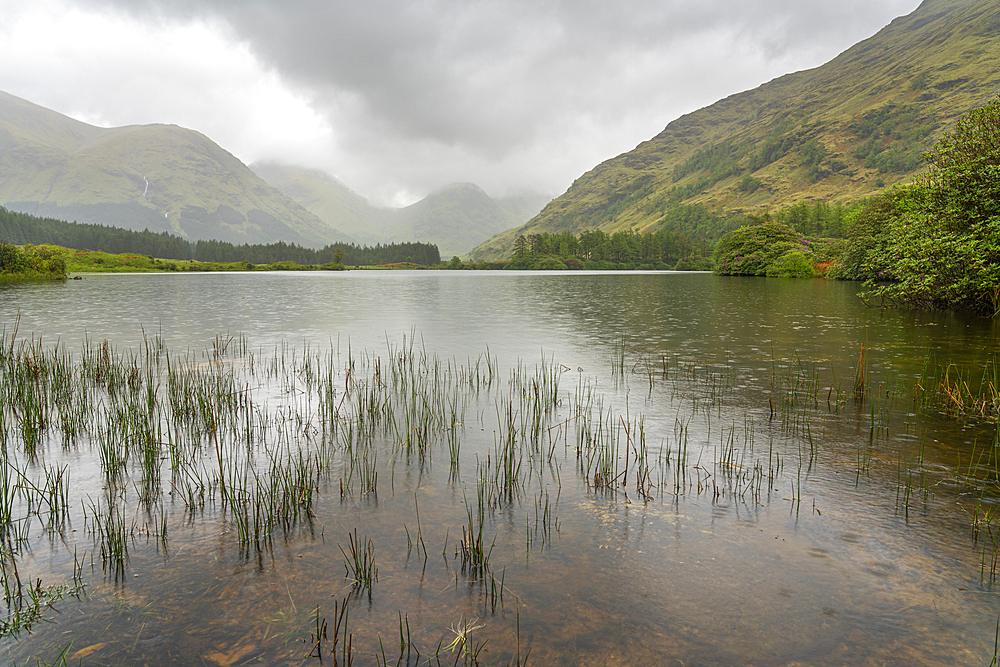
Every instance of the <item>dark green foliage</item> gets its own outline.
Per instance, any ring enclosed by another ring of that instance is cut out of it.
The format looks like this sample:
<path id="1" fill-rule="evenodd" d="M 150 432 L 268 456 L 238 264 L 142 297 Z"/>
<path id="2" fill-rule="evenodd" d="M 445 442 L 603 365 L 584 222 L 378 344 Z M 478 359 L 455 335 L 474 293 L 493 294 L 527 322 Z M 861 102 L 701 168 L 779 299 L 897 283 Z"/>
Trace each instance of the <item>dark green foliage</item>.
<path id="1" fill-rule="evenodd" d="M 741 192 L 751 194 L 757 190 L 762 186 L 762 181 L 748 174 L 745 174 L 737 186 L 737 189 Z"/>
<path id="2" fill-rule="evenodd" d="M 788 226 L 766 218 L 760 224 L 744 226 L 724 236 L 717 244 L 714 257 L 718 273 L 726 275 L 765 276 L 772 265 L 779 264 L 792 274 L 800 262 L 795 254 L 808 258 L 811 266 L 812 253 L 809 242 L 800 233 Z"/>
<path id="3" fill-rule="evenodd" d="M 59 253 L 43 246 L 26 246 L 22 248 L 12 244 L 0 241 L 0 275 L 13 276 L 25 278 L 53 278 L 60 279 L 66 276 L 66 261 Z"/>
<path id="4" fill-rule="evenodd" d="M 683 205 L 672 202 L 668 195 L 661 194 L 642 207 L 642 213 L 649 215 L 658 215 L 657 230 L 669 232 L 679 236 L 687 237 L 686 242 L 691 243 L 691 239 L 703 239 L 711 244 L 727 232 L 732 230 L 745 223 L 745 217 L 712 213 L 704 205 Z"/>
<path id="5" fill-rule="evenodd" d="M 831 172 L 823 166 L 828 157 L 828 153 L 824 144 L 816 138 L 812 138 L 802 145 L 799 151 L 803 158 L 803 162 L 809 171 L 809 177 L 811 182 L 817 182 L 827 177 Z"/>
<path id="6" fill-rule="evenodd" d="M 825 145 L 816 138 L 812 138 L 804 143 L 800 150 L 806 164 L 812 166 L 819 165 L 825 159 L 828 154 Z"/>
<path id="7" fill-rule="evenodd" d="M 932 166 L 930 172 L 917 183 L 926 191 L 928 211 L 945 217 L 949 229 L 956 231 L 966 230 L 972 225 L 983 222 L 1000 214 L 1000 95 L 984 107 L 971 111 L 960 119 L 951 131 L 940 139 L 926 157 Z"/>
<path id="8" fill-rule="evenodd" d="M 518 235 L 515 240 L 514 247 L 514 258 L 521 258 L 526 257 L 529 253 L 529 248 L 528 243 L 524 235 Z"/>
<path id="9" fill-rule="evenodd" d="M 48 243 L 78 249 L 98 249 L 115 254 L 129 252 L 173 259 L 191 259 L 191 243 L 181 238 L 164 232 L 158 233 L 147 231 L 139 232 L 100 225 L 72 223 L 51 218 L 44 218 L 8 210 L 0 206 L 0 238 L 17 245 Z"/>
<path id="10" fill-rule="evenodd" d="M 825 202 L 817 202 L 811 205 L 806 202 L 800 202 L 777 212 L 774 216 L 775 221 L 789 226 L 804 235 L 831 238 L 837 238 L 844 237 L 848 231 L 848 221 L 852 212 L 860 208 L 858 204 L 852 204 L 844 205 L 839 203 L 832 205 Z"/>
<path id="11" fill-rule="evenodd" d="M 854 151 L 854 157 L 863 162 L 865 167 L 878 170 L 880 174 L 911 172 L 919 166 L 924 142 L 934 129 L 935 125 L 933 112 L 926 112 L 914 105 L 899 105 L 890 103 L 877 110 L 869 112 L 849 124 L 848 131 L 865 140 Z"/>
<path id="12" fill-rule="evenodd" d="M 14 244 L 35 244 L 48 243 L 76 249 L 94 249 L 116 254 L 127 252 L 167 259 L 192 260 L 207 262 L 249 262 L 255 264 L 270 264 L 274 262 L 294 262 L 305 265 L 344 264 L 355 266 L 386 264 L 406 261 L 424 266 L 431 266 L 441 262 L 437 245 L 424 243 L 405 243 L 381 244 L 371 247 L 344 243 L 325 247 L 318 250 L 280 241 L 269 244 L 237 245 L 222 241 L 198 241 L 193 243 L 165 232 L 155 233 L 148 230 L 140 232 L 100 225 L 73 223 L 9 211 L 0 206 L 0 238 Z"/>
<path id="13" fill-rule="evenodd" d="M 7 273 L 19 273 L 24 271 L 27 267 L 24 255 L 16 245 L 4 242 L 0 242 L 0 274 Z"/>
<path id="14" fill-rule="evenodd" d="M 700 171 L 706 172 L 707 180 L 714 184 L 730 176 L 740 174 L 740 169 L 738 163 L 746 151 L 734 147 L 731 141 L 697 150 L 689 159 L 674 168 L 673 181 L 675 182 L 692 173 Z"/>
<path id="15" fill-rule="evenodd" d="M 887 232 L 888 224 L 902 213 L 901 206 L 904 190 L 900 188 L 896 188 L 871 199 L 855 212 L 851 218 L 848 229 L 849 239 L 848 246 L 832 276 L 845 280 L 886 280 L 890 278 L 887 267 L 878 258 L 885 257 L 885 247 L 888 241 Z"/>
<path id="16" fill-rule="evenodd" d="M 537 267 L 540 270 L 565 270 L 568 268 L 566 264 L 558 258 L 550 255 L 540 260 Z"/>
<path id="17" fill-rule="evenodd" d="M 705 257 L 698 255 L 692 255 L 681 259 L 674 265 L 673 269 L 677 271 L 711 271 L 714 267 L 711 258 Z"/>
<path id="18" fill-rule="evenodd" d="M 891 199 L 891 205 L 883 198 L 874 199 L 858 218 L 873 226 L 872 231 L 860 226 L 851 237 L 858 256 L 850 255 L 852 266 L 859 266 L 869 281 L 869 296 L 887 303 L 926 308 L 967 310 L 995 316 L 1000 312 L 1000 97 L 996 97 L 985 106 L 967 113 L 924 157 L 932 166 L 909 186 L 896 188 L 885 196 Z M 873 234 L 875 241 L 867 248 L 861 234 Z M 878 279 L 892 279 L 890 284 L 875 284 Z"/>
<path id="19" fill-rule="evenodd" d="M 638 268 L 671 269 L 683 258 L 692 258 L 692 264 L 702 267 L 705 263 L 704 255 L 706 250 L 705 245 L 695 245 L 686 237 L 662 229 L 656 232 L 641 234 L 633 230 L 616 232 L 610 235 L 599 229 L 582 231 L 578 237 L 570 232 L 535 234 L 527 237 L 519 236 L 515 243 L 515 254 L 505 268 L 512 269 L 550 270 L 577 269 L 627 269 Z"/>
<path id="20" fill-rule="evenodd" d="M 765 140 L 764 144 L 758 152 L 751 156 L 749 165 L 749 169 L 752 173 L 782 158 L 791 150 L 797 147 L 800 142 L 796 136 L 789 134 L 783 134 L 779 130 Z"/>
<path id="21" fill-rule="evenodd" d="M 659 188 L 651 174 L 644 174 L 628 183 L 624 189 L 618 190 L 607 188 L 605 192 L 607 203 L 594 217 L 594 224 L 598 225 L 614 219 L 622 212 L 629 209 L 635 204 L 645 199 Z"/>
<path id="22" fill-rule="evenodd" d="M 440 254 L 436 245 L 424 243 L 399 243 L 371 246 L 358 246 L 351 244 L 328 245 L 321 249 L 317 250 L 283 242 L 236 246 L 224 241 L 199 241 L 194 244 L 194 258 L 200 261 L 225 262 L 248 261 L 255 264 L 267 264 L 280 261 L 290 261 L 305 265 L 327 264 L 341 258 L 340 263 L 351 266 L 375 265 L 406 262 L 430 267 L 440 263 Z"/>
<path id="23" fill-rule="evenodd" d="M 815 271 L 810 256 L 803 252 L 798 250 L 789 250 L 779 257 L 766 268 L 766 276 L 774 277 L 806 278 L 815 276 Z"/>

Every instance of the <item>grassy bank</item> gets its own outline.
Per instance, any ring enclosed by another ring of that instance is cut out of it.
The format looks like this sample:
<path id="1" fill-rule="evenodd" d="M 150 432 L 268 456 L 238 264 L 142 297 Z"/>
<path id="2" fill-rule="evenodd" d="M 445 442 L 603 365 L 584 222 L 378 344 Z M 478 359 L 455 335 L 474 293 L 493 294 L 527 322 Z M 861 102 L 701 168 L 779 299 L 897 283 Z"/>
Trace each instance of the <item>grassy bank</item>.
<path id="1" fill-rule="evenodd" d="M 210 262 L 191 260 L 160 259 L 149 256 L 130 253 L 113 254 L 101 251 L 77 250 L 54 245 L 22 246 L 1 244 L 0 251 L 12 257 L 18 255 L 23 260 L 4 263 L 0 258 L 0 278 L 6 282 L 44 278 L 64 279 L 67 274 L 94 273 L 171 272 L 242 271 L 339 271 L 347 269 L 343 264 L 333 262 L 320 265 L 305 265 L 290 261 L 277 261 L 266 264 L 255 264 L 248 262 Z"/>

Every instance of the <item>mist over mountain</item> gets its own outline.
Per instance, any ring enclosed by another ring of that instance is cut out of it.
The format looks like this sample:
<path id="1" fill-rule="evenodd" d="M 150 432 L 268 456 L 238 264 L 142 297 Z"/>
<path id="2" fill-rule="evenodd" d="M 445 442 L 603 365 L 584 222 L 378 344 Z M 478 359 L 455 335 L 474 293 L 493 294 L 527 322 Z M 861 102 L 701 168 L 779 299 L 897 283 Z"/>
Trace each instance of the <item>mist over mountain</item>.
<path id="1" fill-rule="evenodd" d="M 629 229 L 642 232 L 668 228 L 672 206 L 701 205 L 716 213 L 737 212 L 761 214 L 801 202 L 844 202 L 862 199 L 893 183 L 907 179 L 922 168 L 921 154 L 963 113 L 985 102 L 1000 90 L 1000 0 L 926 0 L 913 13 L 896 19 L 874 36 L 859 43 L 820 67 L 783 76 L 752 90 L 734 95 L 673 121 L 656 136 L 628 152 L 608 160 L 578 178 L 566 193 L 549 203 L 540 214 L 521 227 L 501 233 L 473 251 L 473 256 L 486 259 L 510 256 L 516 235 L 600 229 L 609 233 Z"/>
<path id="2" fill-rule="evenodd" d="M 384 221 L 390 210 L 374 206 L 366 198 L 326 172 L 269 161 L 253 162 L 249 167 L 265 181 L 289 197 L 322 220 L 346 232 L 360 243 L 373 244 L 385 240 Z"/>
<path id="3" fill-rule="evenodd" d="M 105 129 L 84 123 L 0 91 L 0 203 L 7 208 L 36 215 L 138 230 L 167 231 L 191 240 L 216 239 L 239 243 L 268 243 L 280 240 L 311 246 L 353 240 L 350 235 L 326 223 L 252 172 L 247 166 L 202 134 L 173 125 L 139 125 Z"/>
<path id="4" fill-rule="evenodd" d="M 0 203 L 8 209 L 53 218 L 112 226 L 139 231 L 169 232 L 191 240 L 214 239 L 238 243 L 267 243 L 283 241 L 315 248 L 340 241 L 367 244 L 413 241 L 436 243 L 444 256 L 462 255 L 494 234 L 525 222 L 540 211 L 549 198 L 530 193 L 496 201 L 473 184 L 456 184 L 442 188 L 415 204 L 401 209 L 378 208 L 345 184 L 324 172 L 270 162 L 255 163 L 251 169 L 201 133 L 171 125 L 140 125 L 106 129 L 84 123 L 0 91 Z"/>
<path id="5" fill-rule="evenodd" d="M 440 188 L 414 204 L 396 209 L 373 206 L 368 200 L 325 172 L 272 162 L 259 162 L 250 166 L 257 174 L 328 224 L 344 230 L 360 242 L 370 244 L 390 242 L 415 241 L 438 244 L 442 257 L 466 254 L 474 247 L 497 233 L 522 224 L 537 214 L 551 198 L 535 193 L 522 193 L 494 199 L 473 183 L 456 183 Z"/>

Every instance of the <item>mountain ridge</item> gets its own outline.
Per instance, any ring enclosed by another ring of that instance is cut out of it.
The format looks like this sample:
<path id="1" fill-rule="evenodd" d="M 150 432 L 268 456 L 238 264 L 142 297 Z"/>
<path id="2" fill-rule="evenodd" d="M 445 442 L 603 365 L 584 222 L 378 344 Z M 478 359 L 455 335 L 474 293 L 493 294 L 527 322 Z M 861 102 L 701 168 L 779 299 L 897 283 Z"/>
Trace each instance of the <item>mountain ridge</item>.
<path id="1" fill-rule="evenodd" d="M 475 184 L 466 182 L 452 183 L 438 188 L 419 201 L 401 208 L 378 207 L 334 177 L 323 171 L 271 161 L 262 161 L 249 165 L 257 174 L 320 218 L 343 229 L 362 242 L 370 244 L 406 241 L 416 241 L 437 244 L 443 257 L 466 255 L 473 247 L 501 231 L 518 226 L 537 214 L 550 198 L 536 193 L 522 193 L 495 199 Z"/>
<path id="2" fill-rule="evenodd" d="M 189 239 L 216 239 L 239 243 L 266 243 L 281 240 L 312 246 L 338 241 L 353 241 L 349 235 L 327 224 L 257 176 L 237 158 L 200 132 L 168 124 L 133 125 L 101 129 L 0 91 L 0 200 L 7 208 L 32 214 L 138 230 L 167 231 Z"/>
<path id="3" fill-rule="evenodd" d="M 509 256 L 516 235 L 600 229 L 608 233 L 628 229 L 640 232 L 660 230 L 670 205 L 703 205 L 716 212 L 761 213 L 804 201 L 844 202 L 863 198 L 918 171 L 920 153 L 963 112 L 993 96 L 1000 87 L 1000 2 L 996 0 L 925 0 L 914 12 L 895 19 L 875 35 L 852 46 L 821 66 L 781 76 L 753 89 L 730 95 L 711 105 L 677 118 L 652 138 L 586 172 L 524 226 L 502 232 L 474 250 L 472 255 L 481 260 Z"/>

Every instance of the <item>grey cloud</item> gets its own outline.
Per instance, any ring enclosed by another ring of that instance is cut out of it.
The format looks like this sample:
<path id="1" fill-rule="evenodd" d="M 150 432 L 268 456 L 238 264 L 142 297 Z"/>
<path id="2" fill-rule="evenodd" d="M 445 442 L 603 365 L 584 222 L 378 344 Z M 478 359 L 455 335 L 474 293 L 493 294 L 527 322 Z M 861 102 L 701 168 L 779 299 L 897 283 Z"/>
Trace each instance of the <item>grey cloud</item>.
<path id="1" fill-rule="evenodd" d="M 754 2 L 735 0 L 629 0 L 617 3 L 595 0 L 530 1 L 388 0 L 322 2 L 318 0 L 253 0 L 245 3 L 220 0 L 83 0 L 96 7 L 112 8 L 154 21 L 183 21 L 198 18 L 222 19 L 264 64 L 275 69 L 288 82 L 306 91 L 342 134 L 342 145 L 358 152 L 368 145 L 393 154 L 397 165 L 409 154 L 447 157 L 467 164 L 506 160 L 540 143 L 574 142 L 572 135 L 555 138 L 551 134 L 643 115 L 652 123 L 664 112 L 690 110 L 681 102 L 669 108 L 636 110 L 636 106 L 662 104 L 671 91 L 676 99 L 698 99 L 698 90 L 711 91 L 741 73 L 733 85 L 748 87 L 789 70 L 784 61 L 802 53 L 831 57 L 857 39 L 870 35 L 894 16 L 913 10 L 916 0 L 773 0 Z M 736 52 L 756 54 L 757 79 L 732 57 Z M 633 142 L 652 136 L 669 118 Z M 794 69 L 820 64 L 807 61 Z"/>

